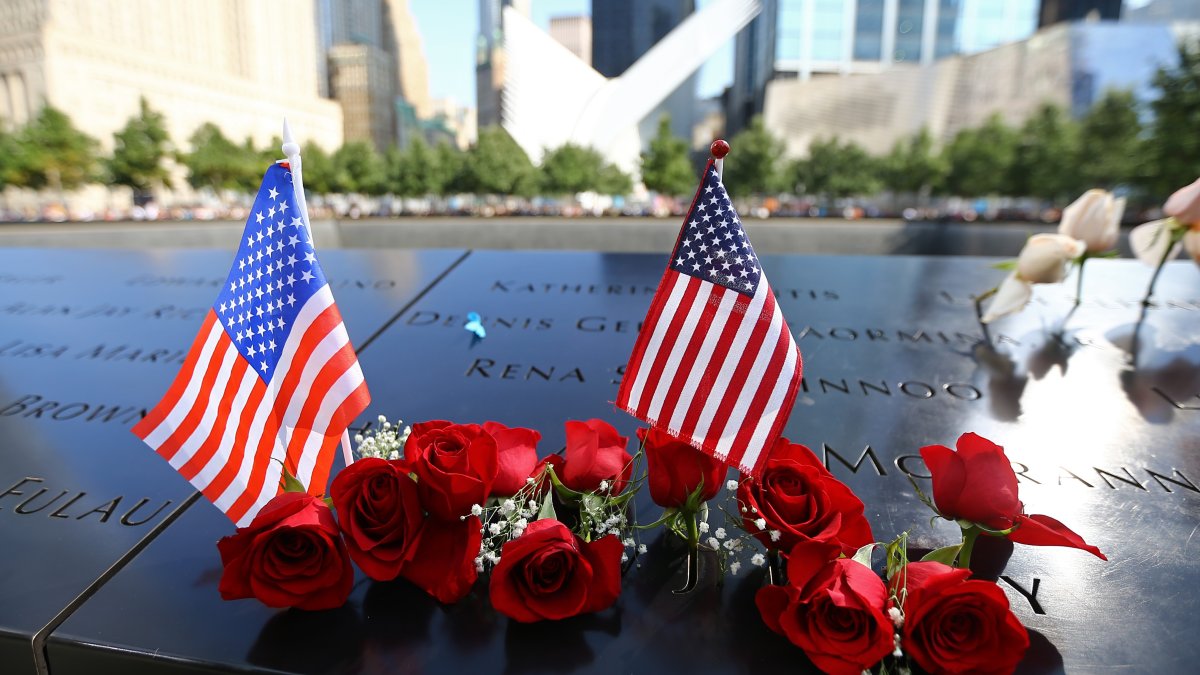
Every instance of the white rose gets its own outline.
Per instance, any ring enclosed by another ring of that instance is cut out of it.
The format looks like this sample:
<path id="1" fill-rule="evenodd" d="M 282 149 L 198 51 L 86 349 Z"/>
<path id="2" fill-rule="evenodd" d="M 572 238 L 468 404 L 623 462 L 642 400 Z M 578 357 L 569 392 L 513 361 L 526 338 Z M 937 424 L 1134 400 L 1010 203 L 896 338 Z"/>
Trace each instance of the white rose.
<path id="1" fill-rule="evenodd" d="M 1084 242 L 1062 234 L 1036 234 L 1028 240 L 1018 257 L 1016 270 L 1001 283 L 993 300 L 982 320 L 985 324 L 1001 317 L 1018 311 L 1026 305 L 1032 296 L 1032 283 L 1057 283 L 1066 276 L 1068 263 L 1082 255 L 1086 246 Z"/>
<path id="2" fill-rule="evenodd" d="M 1112 249 L 1115 245 L 1118 236 L 1120 223 L 1125 207 L 1125 198 L 1116 198 L 1108 191 L 1092 188 L 1083 194 L 1064 210 L 1058 230 L 1060 234 L 1085 242 L 1087 252 L 1098 253 Z"/>

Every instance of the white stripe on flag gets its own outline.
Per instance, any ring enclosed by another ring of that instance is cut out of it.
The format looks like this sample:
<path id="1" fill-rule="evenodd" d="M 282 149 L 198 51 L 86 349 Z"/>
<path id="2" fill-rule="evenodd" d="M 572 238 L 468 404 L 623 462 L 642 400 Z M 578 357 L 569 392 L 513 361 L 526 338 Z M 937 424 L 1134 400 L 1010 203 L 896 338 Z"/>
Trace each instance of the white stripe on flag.
<path id="1" fill-rule="evenodd" d="M 764 413 L 759 420 L 754 432 L 750 439 L 747 451 L 742 460 L 742 464 L 746 466 L 755 466 L 762 451 L 766 449 L 764 445 L 777 417 L 781 414 L 786 414 L 790 412 L 782 410 L 781 406 L 790 388 L 796 373 L 797 361 L 797 348 L 788 329 L 787 352 L 782 371 L 786 376 L 777 381 L 768 400 Z"/>
<path id="2" fill-rule="evenodd" d="M 241 414 L 254 387 L 255 383 L 261 380 L 252 367 L 246 367 L 236 393 L 231 403 L 228 422 L 217 448 L 209 462 L 200 470 L 192 480 L 192 484 L 199 490 L 203 491 L 221 471 L 228 461 L 238 432 L 242 429 Z"/>
<path id="3" fill-rule="evenodd" d="M 680 330 L 675 334 L 666 337 L 673 342 L 663 370 L 663 376 L 658 379 L 646 415 L 652 419 L 660 419 L 663 403 L 670 386 L 673 375 L 678 368 L 691 337 L 695 334 L 700 317 L 708 302 L 712 285 L 707 283 L 702 283 L 691 304 Z"/>
<path id="4" fill-rule="evenodd" d="M 655 325 L 651 337 L 647 342 L 645 352 L 642 356 L 636 377 L 629 391 L 628 402 L 628 409 L 635 410 L 640 408 L 641 403 L 640 399 L 647 381 L 648 371 L 652 369 L 653 363 L 681 299 L 691 277 L 677 274 L 667 274 L 665 278 L 670 279 L 672 284 L 671 290 Z"/>
<path id="5" fill-rule="evenodd" d="M 198 400 L 197 404 L 203 409 L 203 415 L 198 425 L 181 445 L 170 461 L 171 466 L 178 470 L 193 456 L 206 439 L 212 429 L 219 411 L 218 406 L 227 388 L 235 360 L 241 358 L 232 342 L 226 342 L 218 372 L 206 400 Z"/>
<path id="6" fill-rule="evenodd" d="M 184 391 L 175 405 L 161 423 L 143 439 L 145 443 L 156 450 L 167 440 L 184 419 L 195 404 L 202 380 L 202 374 L 211 364 L 211 358 L 223 329 L 218 321 L 214 321 L 209 333 L 206 338 L 193 372 Z"/>
<path id="7" fill-rule="evenodd" d="M 759 285 L 745 313 L 740 319 L 740 324 L 732 342 L 732 346 L 713 381 L 724 390 L 737 388 L 739 396 L 743 395 L 748 382 L 732 382 L 734 372 L 744 352 L 740 348 L 744 348 L 748 343 L 750 335 L 756 328 L 770 288 L 765 283 Z M 703 443 L 708 437 L 710 425 L 723 397 L 723 391 L 715 391 L 707 399 L 698 421 L 693 437 Z M 749 385 L 753 388 L 758 386 L 762 383 L 749 381 Z M 728 455 L 716 454 L 716 456 L 724 460 Z"/>
<path id="8" fill-rule="evenodd" d="M 782 323 L 782 314 L 774 311 L 762 342 L 763 348 L 759 349 L 745 383 L 734 383 L 743 387 L 732 409 L 731 413 L 716 445 L 716 454 L 727 458 L 738 433 L 747 422 L 747 416 L 755 395 L 762 383 L 768 366 L 775 352 L 780 336 L 780 327 Z M 775 380 L 777 388 L 779 380 Z"/>
<path id="9" fill-rule="evenodd" d="M 670 429 L 680 430 L 688 412 L 692 407 L 699 385 L 704 380 L 703 376 L 713 357 L 716 344 L 733 314 L 732 310 L 740 296 L 737 292 L 728 292 L 723 295 L 717 312 L 714 316 L 712 324 L 706 331 L 695 360 L 688 368 L 678 401 L 670 417 Z"/>

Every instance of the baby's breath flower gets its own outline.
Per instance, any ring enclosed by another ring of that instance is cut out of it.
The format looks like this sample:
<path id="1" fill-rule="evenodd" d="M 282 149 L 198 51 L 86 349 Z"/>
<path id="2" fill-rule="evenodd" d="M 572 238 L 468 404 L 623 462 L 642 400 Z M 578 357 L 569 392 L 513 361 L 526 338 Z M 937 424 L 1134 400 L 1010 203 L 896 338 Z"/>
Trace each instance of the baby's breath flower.
<path id="1" fill-rule="evenodd" d="M 730 539 L 731 540 L 726 540 L 723 544 L 726 549 L 732 551 L 735 547 L 738 541 Z"/>
<path id="2" fill-rule="evenodd" d="M 714 549 L 718 549 L 720 546 L 720 542 L 714 537 L 709 537 L 706 542 L 708 546 Z"/>
<path id="3" fill-rule="evenodd" d="M 723 527 L 718 527 L 715 532 L 715 537 L 718 539 L 723 539 L 728 535 Z"/>
<path id="4" fill-rule="evenodd" d="M 708 533 L 710 529 L 710 525 L 706 522 L 700 522 L 698 526 L 699 532 L 704 533 Z"/>
<path id="5" fill-rule="evenodd" d="M 621 561 L 622 563 L 626 563 L 629 559 L 627 554 L 623 552 L 622 554 Z"/>
<path id="6" fill-rule="evenodd" d="M 763 566 L 765 563 L 765 556 L 760 553 L 755 553 L 751 558 L 751 563 L 756 566 Z"/>
<path id="7" fill-rule="evenodd" d="M 609 481 L 605 480 L 602 480 L 599 485 L 598 492 L 606 492 L 609 488 Z"/>
<path id="8" fill-rule="evenodd" d="M 772 530 L 768 532 L 772 542 L 776 542 L 780 540 L 781 536 L 781 532 L 778 530 Z"/>
<path id="9" fill-rule="evenodd" d="M 741 561 L 733 561 L 729 566 L 730 573 L 734 575 L 737 575 L 740 569 L 741 565 Z"/>
<path id="10" fill-rule="evenodd" d="M 640 544 L 637 549 L 638 553 L 641 554 L 646 554 L 647 550 L 647 546 L 644 544 Z"/>
<path id="11" fill-rule="evenodd" d="M 766 522 L 764 518 L 759 518 L 754 521 L 755 526 L 760 530 L 766 530 Z"/>
<path id="12" fill-rule="evenodd" d="M 888 609 L 888 615 L 894 625 L 898 628 L 902 627 L 904 618 L 902 612 L 896 607 L 892 607 Z"/>
<path id="13" fill-rule="evenodd" d="M 482 515 L 483 510 L 481 505 L 477 504 L 472 504 L 470 508 L 471 514 L 478 517 Z"/>
<path id="14" fill-rule="evenodd" d="M 736 491 L 739 485 L 738 481 L 732 479 L 727 481 L 726 488 L 731 491 Z"/>

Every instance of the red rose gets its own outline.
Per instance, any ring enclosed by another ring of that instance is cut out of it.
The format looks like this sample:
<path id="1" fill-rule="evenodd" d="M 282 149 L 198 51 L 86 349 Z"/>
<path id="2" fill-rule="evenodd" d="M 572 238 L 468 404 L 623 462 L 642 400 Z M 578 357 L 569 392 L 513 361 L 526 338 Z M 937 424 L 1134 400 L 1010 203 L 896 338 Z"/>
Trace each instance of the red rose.
<path id="1" fill-rule="evenodd" d="M 938 562 L 914 562 L 892 578 L 893 585 L 903 584 L 907 590 L 903 608 L 902 648 L 925 670 L 932 673 L 1010 673 L 1015 669 L 1030 644 L 1026 630 L 1010 610 L 1007 596 L 994 582 L 968 579 L 970 570 L 953 568 Z"/>
<path id="2" fill-rule="evenodd" d="M 560 478 L 567 487 L 578 492 L 590 492 L 598 490 L 602 481 L 609 481 L 612 495 L 623 491 L 629 480 L 632 470 L 632 457 L 626 450 L 628 439 L 619 435 L 611 425 L 598 418 L 585 421 L 566 421 L 566 439 L 565 460 Z"/>
<path id="3" fill-rule="evenodd" d="M 459 517 L 468 514 L 472 505 L 484 503 L 498 472 L 498 453 L 496 441 L 478 425 L 460 425 L 440 420 L 436 420 L 412 425 L 412 431 L 405 445 L 405 458 L 418 476 L 418 487 L 422 505 L 433 515 L 440 519 L 458 521 Z"/>
<path id="4" fill-rule="evenodd" d="M 788 558 L 788 586 L 765 586 L 757 592 L 756 603 L 766 624 L 801 648 L 818 668 L 833 675 L 858 675 L 876 664 L 894 649 L 893 626 L 885 612 L 888 594 L 885 584 L 870 568 L 849 558 L 832 559 L 839 554 L 839 547 L 834 544 L 806 541 L 793 548 Z"/>
<path id="5" fill-rule="evenodd" d="M 221 596 L 227 600 L 254 597 L 269 607 L 294 607 L 307 610 L 331 609 L 343 605 L 352 588 L 354 573 L 333 514 L 321 499 L 299 492 L 281 493 L 267 503 L 249 525 L 222 539 L 217 544 L 224 568 L 219 585 Z"/>
<path id="6" fill-rule="evenodd" d="M 993 530 L 1015 529 L 1007 536 L 1014 542 L 1032 545 L 1065 546 L 1085 550 L 1102 559 L 1107 560 L 1097 547 L 1089 545 L 1078 535 L 1057 520 L 1043 515 L 1025 515 L 1018 494 L 1017 478 L 1003 448 L 974 433 L 965 433 L 956 442 L 957 452 L 940 445 L 922 447 L 920 453 L 932 477 L 934 502 L 939 513 L 947 519 L 969 521 Z"/>
<path id="7" fill-rule="evenodd" d="M 651 497 L 656 504 L 668 508 L 683 507 L 692 493 L 702 485 L 699 497 L 701 502 L 710 500 L 719 492 L 727 472 L 727 465 L 722 461 L 712 457 L 673 436 L 655 429 L 638 428 L 637 436 L 642 441 L 647 462 L 648 480 Z"/>
<path id="8" fill-rule="evenodd" d="M 743 514 L 746 530 L 752 532 L 767 548 L 789 551 L 800 541 L 836 543 L 844 554 L 851 555 L 861 547 L 873 541 L 870 525 L 864 516 L 864 505 L 847 486 L 836 479 L 808 448 L 781 437 L 772 448 L 759 481 L 744 477 L 738 490 L 738 498 L 747 511 Z M 760 530 L 754 521 L 760 518 L 766 521 L 766 530 Z M 779 531 L 778 541 L 772 540 L 769 531 Z"/>
<path id="9" fill-rule="evenodd" d="M 441 602 L 448 604 L 455 603 L 469 593 L 478 576 L 474 560 L 480 553 L 482 541 L 482 524 L 477 516 L 468 516 L 463 520 L 455 519 L 447 521 L 427 519 L 414 545 L 410 561 L 405 564 L 401 571 L 401 575 Z"/>
<path id="10" fill-rule="evenodd" d="M 483 429 L 495 439 L 498 450 L 498 462 L 499 470 L 491 489 L 491 496 L 512 496 L 525 486 L 528 478 L 534 474 L 538 464 L 536 446 L 542 435 L 535 430 L 524 428 L 510 428 L 498 423 L 489 421 L 484 423 Z"/>
<path id="11" fill-rule="evenodd" d="M 331 494 L 350 557 L 369 578 L 383 581 L 395 579 L 411 555 L 413 543 L 424 521 L 424 511 L 420 504 L 417 485 L 408 474 L 408 469 L 401 462 L 365 457 L 349 465 L 337 475 L 331 487 Z"/>
<path id="12" fill-rule="evenodd" d="M 620 563 L 623 547 L 617 536 L 605 536 L 591 542 L 585 542 L 557 520 L 543 519 L 529 524 L 523 535 L 503 544 L 499 562 L 491 573 L 490 594 L 493 607 L 504 615 L 521 622 L 533 622 L 546 619 L 554 620 L 602 610 L 612 605 L 620 594 Z"/>

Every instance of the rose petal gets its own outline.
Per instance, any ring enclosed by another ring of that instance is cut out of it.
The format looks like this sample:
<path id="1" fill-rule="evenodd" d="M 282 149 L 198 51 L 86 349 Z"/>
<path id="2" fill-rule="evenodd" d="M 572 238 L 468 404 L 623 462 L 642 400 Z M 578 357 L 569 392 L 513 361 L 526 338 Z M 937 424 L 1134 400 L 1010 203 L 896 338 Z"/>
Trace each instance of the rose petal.
<path id="1" fill-rule="evenodd" d="M 1107 557 L 1096 547 L 1088 544 L 1080 536 L 1052 517 L 1039 514 L 1017 517 L 1017 528 L 1009 534 L 1009 539 L 1014 542 L 1030 545 L 1045 546 L 1060 546 L 1076 548 L 1089 552 L 1103 560 L 1107 561 Z"/>
<path id="2" fill-rule="evenodd" d="M 1137 226 L 1130 232 L 1129 239 L 1130 246 L 1136 257 L 1144 263 L 1156 268 L 1167 252 L 1171 238 L 1170 231 L 1167 225 L 1168 220 L 1156 220 Z M 1168 257 L 1174 257 L 1174 253 Z"/>
<path id="3" fill-rule="evenodd" d="M 1015 272 L 1003 280 L 981 320 L 986 324 L 1004 316 L 1017 312 L 1024 308 L 1032 296 L 1032 285 L 1018 278 Z"/>
<path id="4" fill-rule="evenodd" d="M 756 592 L 755 601 L 764 622 L 773 632 L 783 635 L 783 630 L 780 624 L 781 615 L 789 604 L 791 596 L 798 592 L 793 586 L 783 586 L 769 585 L 761 588 Z"/>
<path id="5" fill-rule="evenodd" d="M 1179 189 L 1171 195 L 1163 206 L 1163 210 L 1166 215 L 1173 217 L 1181 223 L 1189 225 L 1200 221 L 1200 178 L 1194 182 Z"/>

